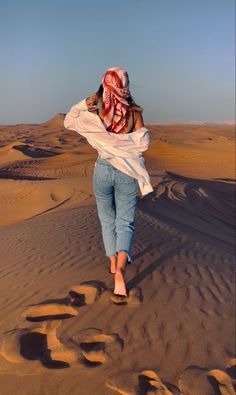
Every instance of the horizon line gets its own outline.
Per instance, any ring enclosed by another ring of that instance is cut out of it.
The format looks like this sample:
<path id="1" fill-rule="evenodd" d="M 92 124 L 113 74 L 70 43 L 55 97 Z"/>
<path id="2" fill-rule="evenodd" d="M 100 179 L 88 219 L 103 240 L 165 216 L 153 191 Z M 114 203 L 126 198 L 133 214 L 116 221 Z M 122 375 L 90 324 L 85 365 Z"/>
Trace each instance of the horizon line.
<path id="1" fill-rule="evenodd" d="M 165 125 L 186 124 L 192 125 L 215 124 L 223 124 L 232 125 L 232 126 L 236 124 L 236 120 L 234 119 L 217 121 L 213 120 L 207 120 L 209 121 L 204 120 L 198 121 L 200 120 L 189 120 L 185 119 L 187 120 L 160 120 L 162 121 L 154 120 L 150 120 L 145 122 L 146 124 L 151 125 Z M 0 126 L 7 126 L 28 125 L 38 125 L 49 122 L 62 115 L 66 115 L 66 113 L 57 113 L 56 115 L 51 118 L 46 120 L 47 121 L 35 122 L 30 122 L 4 123 L 0 123 Z"/>

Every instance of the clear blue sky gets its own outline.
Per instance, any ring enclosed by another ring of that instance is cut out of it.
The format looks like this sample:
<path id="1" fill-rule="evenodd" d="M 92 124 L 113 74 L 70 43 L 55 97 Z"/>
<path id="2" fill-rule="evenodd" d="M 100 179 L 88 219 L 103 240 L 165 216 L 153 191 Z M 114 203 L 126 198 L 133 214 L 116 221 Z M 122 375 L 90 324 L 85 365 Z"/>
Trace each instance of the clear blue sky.
<path id="1" fill-rule="evenodd" d="M 144 121 L 190 120 L 217 121 L 234 119 L 234 58 L 235 4 L 234 0 L 89 0 L 0 0 L 0 124 L 29 123 L 43 122 L 59 112 L 67 112 L 71 106 L 98 88 L 102 75 L 107 68 L 119 65 L 128 71 L 131 83 L 131 91 L 137 102 L 144 107 Z"/>

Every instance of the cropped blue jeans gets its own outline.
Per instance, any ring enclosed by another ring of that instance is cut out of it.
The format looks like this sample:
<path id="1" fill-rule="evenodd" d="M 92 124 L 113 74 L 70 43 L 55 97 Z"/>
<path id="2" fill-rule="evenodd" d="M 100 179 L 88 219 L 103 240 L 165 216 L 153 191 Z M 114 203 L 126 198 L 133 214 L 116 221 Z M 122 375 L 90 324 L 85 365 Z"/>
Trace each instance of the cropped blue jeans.
<path id="1" fill-rule="evenodd" d="M 102 230 L 103 241 L 107 257 L 115 255 L 120 251 L 126 252 L 128 257 L 128 263 L 132 263 L 131 254 L 131 250 L 134 236 L 135 226 L 135 214 L 138 192 L 138 184 L 137 180 L 130 176 L 129 176 L 115 168 L 104 159 L 98 159 L 95 166 L 93 174 L 93 187 L 96 199 L 97 208 Z"/>

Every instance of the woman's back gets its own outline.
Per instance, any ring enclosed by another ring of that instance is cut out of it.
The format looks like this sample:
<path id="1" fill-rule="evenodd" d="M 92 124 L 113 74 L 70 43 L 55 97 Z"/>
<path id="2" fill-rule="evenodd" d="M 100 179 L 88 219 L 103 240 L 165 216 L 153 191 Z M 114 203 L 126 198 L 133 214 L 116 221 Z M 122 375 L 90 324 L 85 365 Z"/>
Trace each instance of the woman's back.
<path id="1" fill-rule="evenodd" d="M 131 109 L 129 112 L 129 113 L 126 125 L 122 132 L 122 133 L 126 134 L 127 133 L 131 133 L 140 128 L 144 126 L 144 124 L 141 112 L 135 109 L 131 108 Z M 102 122 L 103 122 L 103 115 L 102 108 L 96 109 L 95 110 L 94 108 L 89 111 L 99 116 Z"/>

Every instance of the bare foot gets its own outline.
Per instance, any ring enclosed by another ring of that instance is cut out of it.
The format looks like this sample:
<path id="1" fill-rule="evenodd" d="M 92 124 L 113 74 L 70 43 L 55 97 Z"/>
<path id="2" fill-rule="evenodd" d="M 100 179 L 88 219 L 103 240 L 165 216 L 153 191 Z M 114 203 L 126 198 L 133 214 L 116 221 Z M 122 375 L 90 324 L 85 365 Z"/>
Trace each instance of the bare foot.
<path id="1" fill-rule="evenodd" d="M 115 288 L 113 292 L 115 295 L 128 296 L 126 289 L 124 278 L 124 269 L 117 269 L 117 270 L 115 274 Z"/>

